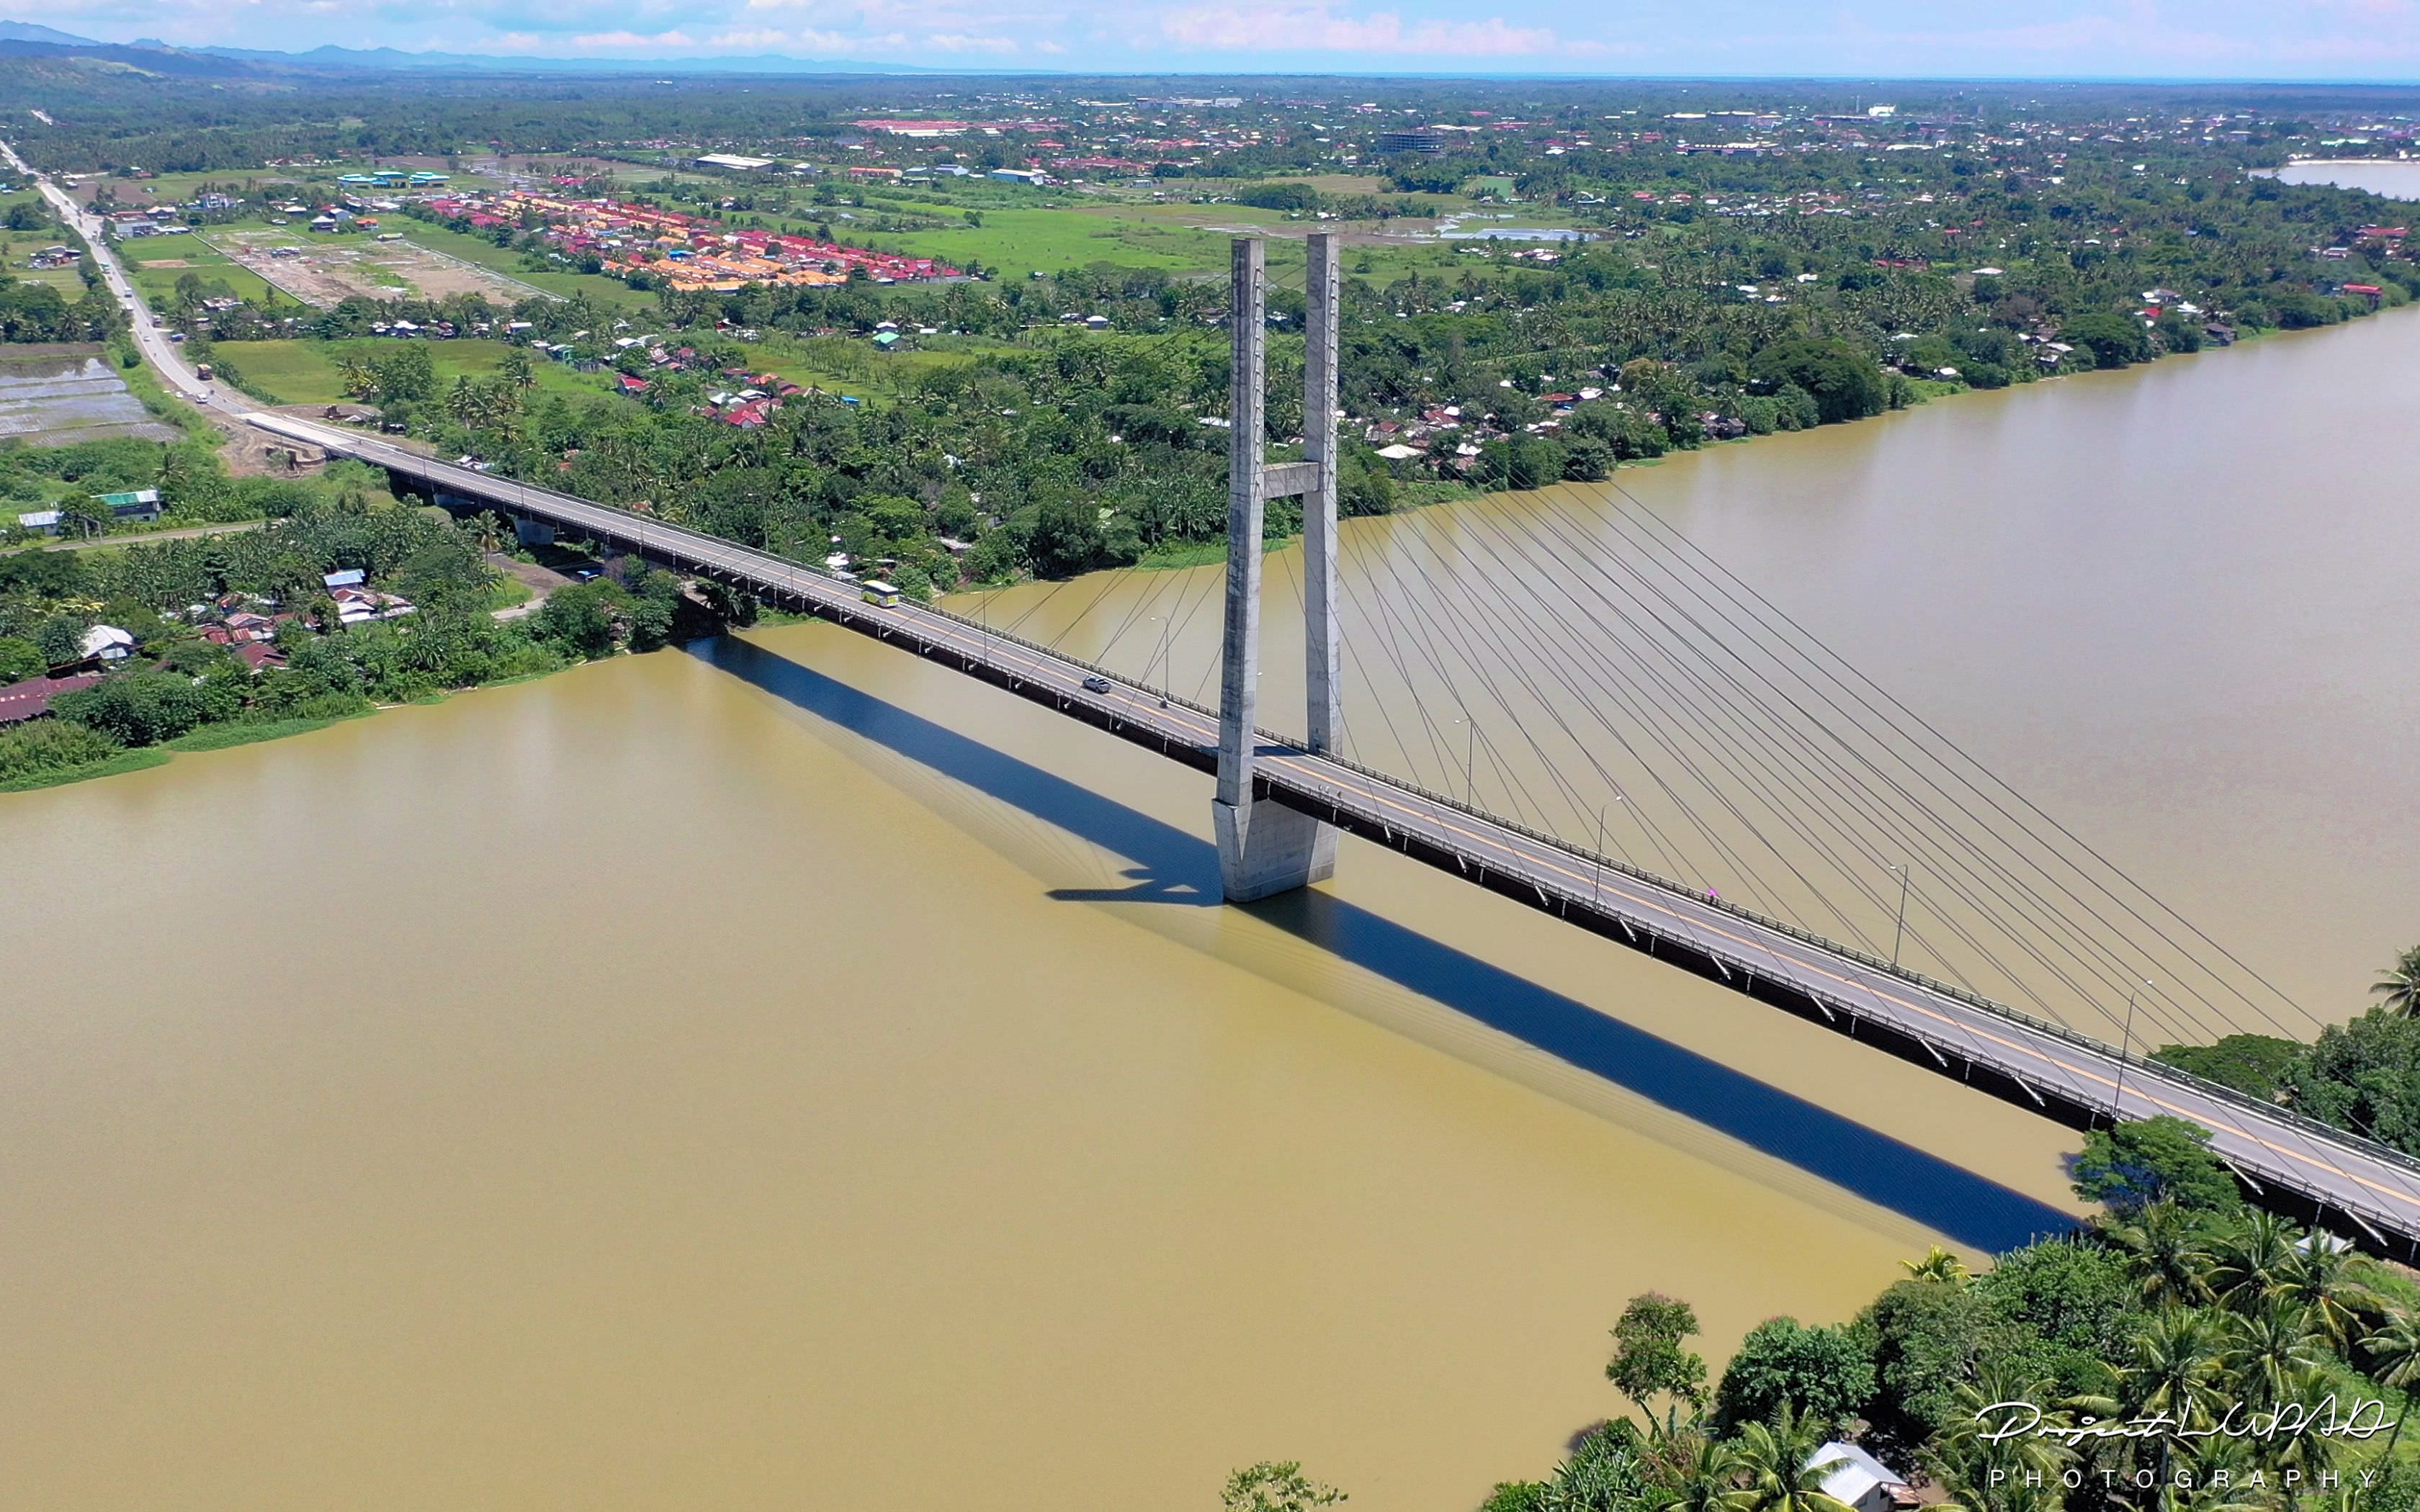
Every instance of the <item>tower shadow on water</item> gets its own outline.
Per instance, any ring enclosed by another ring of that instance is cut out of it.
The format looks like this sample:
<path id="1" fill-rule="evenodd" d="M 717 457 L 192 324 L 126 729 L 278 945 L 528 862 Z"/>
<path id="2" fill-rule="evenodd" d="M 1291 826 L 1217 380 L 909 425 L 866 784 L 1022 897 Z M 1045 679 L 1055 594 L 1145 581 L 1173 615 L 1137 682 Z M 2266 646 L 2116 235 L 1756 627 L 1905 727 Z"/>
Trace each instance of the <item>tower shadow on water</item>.
<path id="1" fill-rule="evenodd" d="M 1327 892 L 1297 888 L 1251 906 L 1257 918 L 1355 965 L 1831 1184 L 1975 1248 L 1998 1251 L 2076 1227 L 2072 1215 L 1941 1158 Z M 1129 861 L 1124 887 L 1054 889 L 1059 901 L 1210 908 L 1223 905 L 1218 846 L 1070 780 L 745 640 L 724 638 L 692 643 L 690 654 L 794 706 Z"/>

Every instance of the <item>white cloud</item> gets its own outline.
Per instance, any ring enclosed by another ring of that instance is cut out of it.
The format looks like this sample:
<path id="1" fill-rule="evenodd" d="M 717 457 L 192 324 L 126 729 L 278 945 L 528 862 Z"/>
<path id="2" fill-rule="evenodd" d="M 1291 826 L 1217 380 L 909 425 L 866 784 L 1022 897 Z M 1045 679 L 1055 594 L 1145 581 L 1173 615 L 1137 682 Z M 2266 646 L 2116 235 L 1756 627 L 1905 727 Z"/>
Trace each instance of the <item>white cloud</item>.
<path id="1" fill-rule="evenodd" d="M 1006 38 L 950 33 L 928 35 L 924 39 L 927 44 L 942 52 L 956 54 L 976 53 L 994 54 L 1015 54 L 1019 46 L 1014 39 Z"/>
<path id="2" fill-rule="evenodd" d="M 769 27 L 737 27 L 708 38 L 707 46 L 720 49 L 738 49 L 755 52 L 782 52 L 818 56 L 855 55 L 873 51 L 896 49 L 905 46 L 908 38 L 898 32 L 874 35 L 858 35 L 807 28 L 785 30 Z"/>
<path id="3" fill-rule="evenodd" d="M 574 45 L 586 48 L 690 47 L 695 45 L 693 39 L 676 29 L 651 35 L 644 35 L 627 30 L 578 35 L 572 39 Z"/>
<path id="4" fill-rule="evenodd" d="M 1475 20 L 1406 20 L 1397 11 L 1378 11 L 1358 17 L 1316 1 L 1307 4 L 1268 3 L 1233 8 L 1203 7 L 1177 11 L 1161 19 L 1160 33 L 1168 39 L 1188 47 L 1480 57 L 1498 57 L 1573 53 L 1586 49 L 1550 28 L 1516 26 L 1497 16 Z"/>

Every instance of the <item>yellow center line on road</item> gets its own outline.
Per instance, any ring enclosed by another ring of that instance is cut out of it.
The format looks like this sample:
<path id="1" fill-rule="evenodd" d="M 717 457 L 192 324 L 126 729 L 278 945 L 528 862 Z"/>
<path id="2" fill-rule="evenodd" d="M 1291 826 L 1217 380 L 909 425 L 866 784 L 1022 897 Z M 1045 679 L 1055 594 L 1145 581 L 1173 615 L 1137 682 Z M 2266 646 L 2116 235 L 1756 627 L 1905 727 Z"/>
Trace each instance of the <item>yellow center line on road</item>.
<path id="1" fill-rule="evenodd" d="M 1841 974 L 1793 953 L 1791 960 L 1797 968 L 1853 992 L 1918 1015 L 1969 1038 L 1978 1038 L 2013 1054 L 2111 1090 L 2114 1102 L 2121 1084 L 2089 1066 L 2071 1062 L 2046 1046 L 2018 1041 L 1926 1004 Z M 1576 885 L 1584 878 L 1547 856 L 1518 850 L 1497 836 L 1467 828 L 1447 816 L 1453 810 L 1419 809 L 1358 784 L 1350 774 L 1332 776 L 1307 766 L 1295 757 L 1268 757 L 1265 764 L 1285 769 L 1306 782 L 1325 786 L 1463 839 L 1518 865 L 1536 867 Z M 806 578 L 784 563 L 720 543 L 668 525 L 663 535 L 702 548 L 700 556 L 737 569 L 750 568 L 752 556 L 776 567 L 783 581 L 808 597 L 823 596 L 832 606 L 853 602 L 842 588 Z M 1668 903 L 1634 890 L 1627 877 L 1614 883 L 1617 894 L 1639 909 L 1662 915 L 1673 923 L 1779 961 L 1779 952 L 1772 943 L 1739 933 L 1715 922 L 1683 915 Z M 2405 1209 L 2420 1210 L 2411 1194 L 2279 1145 L 2237 1125 L 2235 1134 L 2280 1159 L 2355 1183 Z M 996 652 L 985 626 L 985 656 L 1041 675 L 1079 676 L 1067 662 L 1042 659 L 1013 642 L 1000 642 Z M 912 613 L 929 638 L 965 653 L 968 628 L 958 621 L 919 609 Z M 541 497 L 562 513 L 628 530 L 629 524 L 592 504 L 540 490 Z M 1217 726 L 1192 709 L 1171 709 L 1166 721 L 1193 738 L 1216 739 Z M 2198 1124 L 2204 1117 L 2144 1089 L 2138 1082 L 2133 1094 L 2143 1102 Z M 460 471 L 412 455 L 410 462 L 430 472 Z M 1588 879 L 1601 890 L 1604 877 Z"/>
<path id="2" fill-rule="evenodd" d="M 2114 1099 L 2119 1084 L 2086 1066 L 2076 1065 L 2042 1047 L 2023 1044 L 1867 982 L 1861 982 L 1793 956 L 1802 969 L 1878 1000 L 1893 1004 L 1950 1027 L 2110 1088 Z M 1581 876 L 1546 858 L 1517 853 L 1498 840 L 1466 828 L 1439 815 L 1431 815 L 1340 778 L 1332 778 L 1302 768 L 1293 758 L 1271 758 L 1271 764 L 1285 765 L 1309 780 L 1319 781 L 1494 849 L 1498 853 L 1578 883 Z M 2236 1134 L 2277 1156 L 2360 1184 L 2407 1207 L 2419 1206 L 2408 1192 L 2399 1192 L 2327 1162 L 2319 1161 L 2278 1146 L 2238 1125 Z M 1747 949 L 1761 949 L 1770 958 L 1777 954 L 1771 945 L 1744 936 L 1714 923 L 1688 918 L 1668 906 L 1623 888 L 1622 895 L 1641 906 Z M 2139 1084 L 2134 1093 L 2143 1101 L 2195 1122 L 2205 1121 L 2180 1105 L 2142 1090 Z"/>

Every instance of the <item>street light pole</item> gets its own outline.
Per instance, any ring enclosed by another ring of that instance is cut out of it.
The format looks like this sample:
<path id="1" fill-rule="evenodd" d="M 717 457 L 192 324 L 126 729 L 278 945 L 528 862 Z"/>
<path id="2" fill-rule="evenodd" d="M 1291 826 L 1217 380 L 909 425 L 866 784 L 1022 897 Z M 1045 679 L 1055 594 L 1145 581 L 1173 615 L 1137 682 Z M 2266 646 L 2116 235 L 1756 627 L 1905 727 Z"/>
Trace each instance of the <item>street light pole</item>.
<path id="1" fill-rule="evenodd" d="M 2132 1021 L 2139 988 L 2153 985 L 2148 980 L 2131 983 L 2121 1035 L 2118 1068 L 2113 1097 L 2112 1119 L 2113 1125 L 2122 1117 L 2123 1086 L 2128 1060 Z"/>
<path id="2" fill-rule="evenodd" d="M 1168 663 L 1169 638 L 1172 632 L 1172 619 L 1167 616 L 1153 616 L 1154 621 L 1162 625 L 1162 631 L 1154 659 L 1161 668 L 1160 675 L 1164 679 L 1171 677 Z M 1166 708 L 1169 704 L 1169 700 L 1163 687 L 1158 699 L 1159 707 Z M 1148 666 L 1145 676 L 1147 682 L 1150 674 Z"/>
<path id="3" fill-rule="evenodd" d="M 1888 869 L 1901 875 L 1902 886 L 1895 928 L 1893 950 L 1891 956 L 1891 965 L 1894 970 L 1899 968 L 1912 870 L 1910 866 L 1895 866 Z"/>

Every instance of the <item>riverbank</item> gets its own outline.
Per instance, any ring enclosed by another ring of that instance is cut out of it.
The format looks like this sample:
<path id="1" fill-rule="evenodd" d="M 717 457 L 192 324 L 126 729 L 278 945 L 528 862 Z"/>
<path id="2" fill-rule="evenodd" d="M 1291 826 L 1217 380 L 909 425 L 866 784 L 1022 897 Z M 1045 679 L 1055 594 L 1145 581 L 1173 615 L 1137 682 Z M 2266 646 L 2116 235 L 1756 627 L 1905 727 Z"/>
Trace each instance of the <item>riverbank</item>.
<path id="1" fill-rule="evenodd" d="M 373 703 L 341 713 L 316 717 L 252 719 L 241 718 L 204 724 L 180 735 L 151 745 L 125 748 L 99 760 L 69 767 L 0 779 L 0 795 L 38 791 L 139 772 L 168 764 L 178 755 L 217 751 L 312 733 L 341 724 L 406 707 L 427 707 L 473 692 L 504 688 L 553 676 L 587 662 L 568 659 L 545 671 L 526 671 L 470 685 L 428 691 L 392 702 Z"/>
<path id="2" fill-rule="evenodd" d="M 323 729 L 333 719 L 268 719 L 216 722 L 157 745 L 117 750 L 94 762 L 0 779 L 0 793 L 29 791 L 145 770 L 169 761 L 175 753 L 214 749 Z M 1222 565 L 1226 552 L 1224 538 L 1171 546 L 1149 553 L 1131 569 L 1142 573 L 1182 573 Z M 1410 510 L 1480 500 L 1491 495 L 1481 486 L 1436 480 L 1408 485 L 1404 491 L 1420 490 L 1404 508 Z M 2045 378 L 2000 391 L 1973 391 L 1936 384 L 1935 391 L 1916 395 L 1910 409 L 1953 394 L 1973 395 L 1986 392 L 2012 399 L 2015 387 L 2031 389 L 2053 381 Z M 1625 471 L 1658 469 L 1683 456 L 1704 456 L 1736 449 L 1736 443 L 1712 443 L 1703 447 L 1625 465 Z M 808 617 L 767 610 L 760 622 L 768 625 L 795 624 Z M 1269 537 L 1264 549 L 1276 552 L 1290 548 L 1299 536 Z M 507 578 L 502 591 L 516 599 L 528 597 L 528 588 Z M 433 692 L 437 698 L 497 683 L 480 682 Z M 105 543 L 132 548 L 148 543 L 140 537 Z M 544 672 L 517 671 L 502 681 L 520 681 Z M 259 529 L 259 521 L 213 529 Z M 1509 498 L 1544 497 L 1536 491 Z M 2103 370 L 2110 377 L 2132 369 Z M 166 532 L 151 540 L 173 539 Z M 508 610 L 502 618 L 519 618 Z"/>
<path id="3" fill-rule="evenodd" d="M 17 722 L 0 732 L 0 790 L 48 787 L 142 770 L 178 753 L 281 738 L 384 707 L 520 681 L 629 651 L 647 651 L 713 630 L 716 611 L 685 596 L 679 579 L 622 557 L 591 581 L 554 585 L 534 610 L 534 589 L 489 560 L 504 539 L 493 522 L 458 525 L 440 512 L 351 495 L 302 501 L 294 516 L 260 530 L 218 538 L 127 545 L 116 551 L 0 556 L 0 651 Z"/>
<path id="4" fill-rule="evenodd" d="M 19 932 L 0 1090 L 11 1115 L 0 1206 L 0 1324 L 32 1392 L 0 1424 L 15 1483 L 41 1505 L 331 1504 L 364 1484 L 435 1505 L 475 1485 L 535 1488 L 525 1502 L 693 1504 L 701 1463 L 730 1500 L 1050 1509 L 1075 1469 L 1094 1500 L 1152 1506 L 1276 1455 L 1396 1512 L 1470 1512 L 1496 1481 L 1549 1475 L 1575 1432 L 1622 1408 L 1603 1369 L 1623 1299 L 1649 1289 L 1691 1300 L 1715 1363 L 1768 1318 L 1848 1322 L 1939 1237 L 1790 1161 L 1814 1142 L 1782 1124 L 1764 1148 L 1713 1131 L 1693 1111 L 1728 1094 L 1823 1108 L 2040 1202 L 2071 1207 L 2063 1127 L 1357 841 L 1311 896 L 1218 909 L 1207 781 L 1172 763 L 853 633 L 818 625 L 750 631 L 680 656 L 618 656 L 525 687 L 0 804 L 0 890 Z M 2304 1002 L 2350 1005 L 2410 931 L 2420 860 L 2387 816 L 2412 810 L 2420 520 L 2408 506 L 2420 325 L 2406 319 L 1810 431 L 1621 475 L 1631 493 Z M 1667 1104 L 1492 1026 L 1585 1011 L 1722 1074 Z M 1149 592 L 1210 591 L 1214 569 L 1080 583 L 1033 617 L 1042 638 L 1122 621 Z M 1354 520 L 1356 589 L 1472 524 L 1467 507 Z M 1273 572 L 1263 708 L 1299 708 L 1299 614 Z M 1355 664 L 1346 712 L 1361 741 L 1421 706 Z M 1507 501 L 1590 542 L 1605 485 Z M 1166 642 L 1188 687 L 1217 654 L 1216 599 Z M 257 926 L 227 895 L 258 885 L 277 900 Z M 995 624 L 1051 592 L 1044 583 L 1003 594 Z M 168 1435 L 138 1463 L 118 1451 L 135 1428 Z M 231 1385 L 199 1398 L 169 1359 Z M 228 1445 L 294 1443 L 270 1462 Z"/>
<path id="5" fill-rule="evenodd" d="M 368 707 L 356 713 L 325 717 L 239 722 L 207 726 L 155 746 L 125 749 L 98 762 L 51 772 L 30 774 L 0 781 L 0 794 L 29 792 L 139 771 L 169 764 L 178 754 L 220 750 L 316 732 L 347 720 L 367 717 L 380 710 Z"/>
<path id="6" fill-rule="evenodd" d="M 1433 476 L 1393 479 L 1395 501 L 1386 514 L 1394 515 L 1502 494 L 1535 493 L 1568 485 L 1606 484 L 1616 487 L 1621 475 L 1660 467 L 1689 457 L 1839 426 L 1823 425 L 1706 440 L 1694 446 L 1674 448 L 1652 456 L 1621 458 L 1598 478 L 1559 478 L 1535 488 L 1515 488 Z M 2010 394 L 2065 381 L 2150 369 L 2164 362 L 2252 347 L 2278 336 L 2296 333 L 2280 328 L 2242 327 L 2228 344 L 2161 354 L 2149 360 L 2072 372 L 2044 372 L 1990 390 L 1950 380 L 1898 376 L 1900 402 L 1881 412 L 1841 424 L 1865 425 L 1946 400 Z M 1224 533 L 1201 539 L 1170 541 L 1145 548 L 1125 570 L 1150 572 L 1183 571 L 1224 563 L 1228 552 Z M 1104 569 L 1095 567 L 1065 577 L 1024 577 L 968 582 L 941 595 L 992 593 L 1026 582 L 1060 583 Z M 1264 549 L 1278 550 L 1301 539 L 1299 529 L 1267 534 Z M 2372 316 L 2402 305 L 2391 305 L 2366 313 Z"/>

